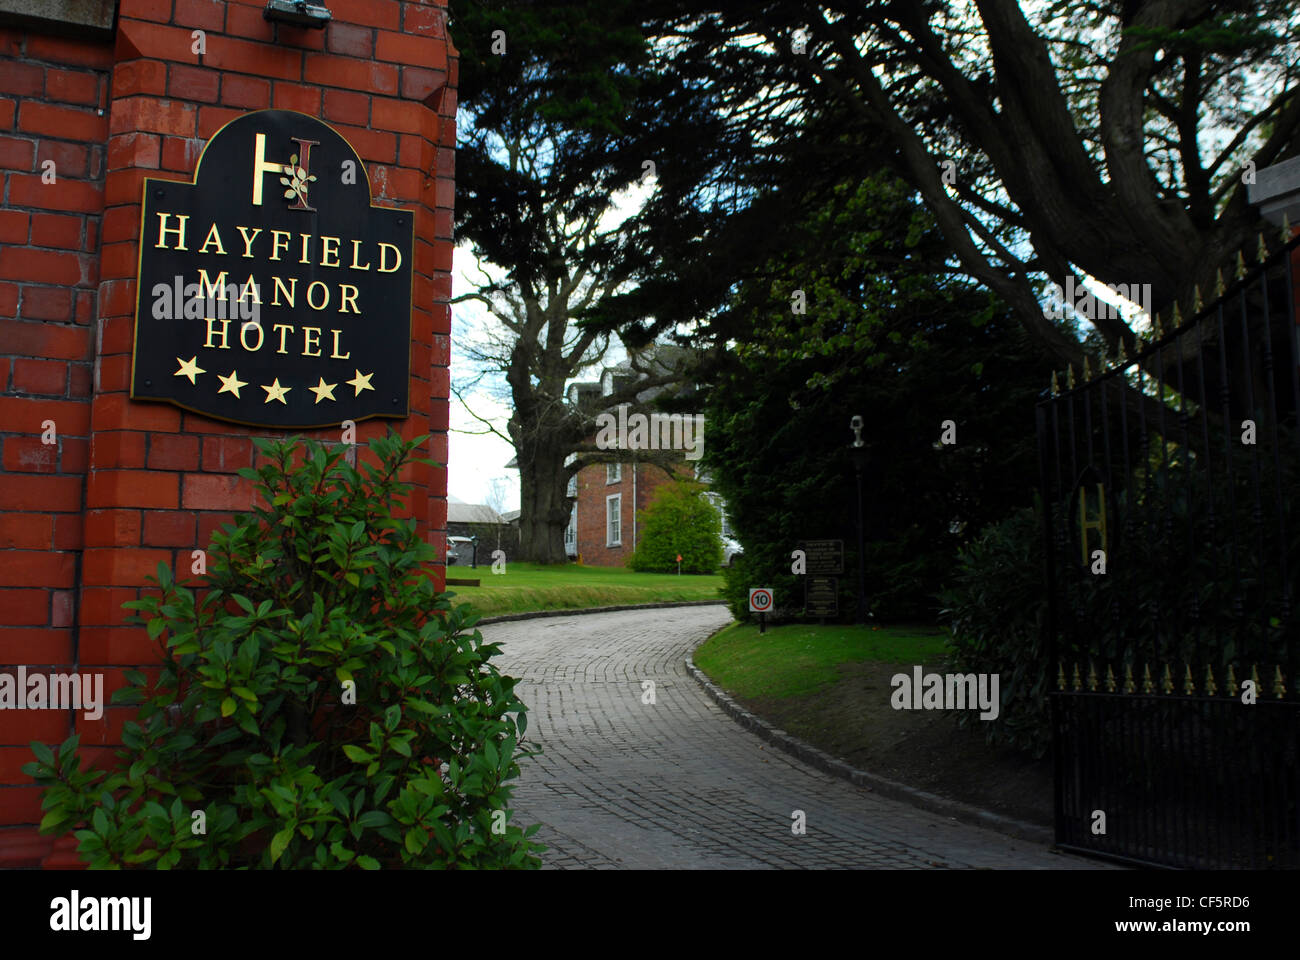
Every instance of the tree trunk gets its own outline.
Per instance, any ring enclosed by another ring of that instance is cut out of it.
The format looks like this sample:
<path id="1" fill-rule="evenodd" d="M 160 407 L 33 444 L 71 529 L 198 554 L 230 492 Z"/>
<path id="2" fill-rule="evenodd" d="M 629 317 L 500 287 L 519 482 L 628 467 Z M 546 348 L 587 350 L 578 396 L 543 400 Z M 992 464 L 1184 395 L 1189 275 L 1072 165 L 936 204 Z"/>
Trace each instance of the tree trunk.
<path id="1" fill-rule="evenodd" d="M 557 444 L 524 444 L 517 446 L 521 481 L 521 504 L 520 527 L 522 560 L 540 564 L 561 564 L 567 562 L 564 544 L 564 532 L 570 516 L 570 507 L 565 492 L 564 450 Z M 538 435 L 539 431 L 526 429 L 522 432 L 525 437 Z"/>

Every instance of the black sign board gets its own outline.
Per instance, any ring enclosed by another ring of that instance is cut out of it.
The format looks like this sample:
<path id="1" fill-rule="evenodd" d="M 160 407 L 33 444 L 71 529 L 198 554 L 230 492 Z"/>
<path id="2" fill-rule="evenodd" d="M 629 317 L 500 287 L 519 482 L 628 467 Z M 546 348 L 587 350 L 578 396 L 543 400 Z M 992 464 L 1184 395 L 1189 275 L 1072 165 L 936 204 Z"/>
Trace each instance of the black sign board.
<path id="1" fill-rule="evenodd" d="M 835 577 L 809 576 L 805 578 L 805 615 L 811 617 L 838 617 L 838 581 Z"/>
<path id="2" fill-rule="evenodd" d="M 267 427 L 317 427 L 370 418 L 408 416 L 412 290 L 413 212 L 372 206 L 366 168 L 348 141 L 322 121 L 293 111 L 268 110 L 249 113 L 230 122 L 213 136 L 200 157 L 192 184 L 148 179 L 144 181 L 131 397 L 163 401 L 221 420 Z"/>
<path id="3" fill-rule="evenodd" d="M 798 548 L 804 551 L 806 556 L 806 574 L 816 576 L 837 576 L 843 574 L 844 553 L 842 540 L 807 540 L 798 542 Z"/>

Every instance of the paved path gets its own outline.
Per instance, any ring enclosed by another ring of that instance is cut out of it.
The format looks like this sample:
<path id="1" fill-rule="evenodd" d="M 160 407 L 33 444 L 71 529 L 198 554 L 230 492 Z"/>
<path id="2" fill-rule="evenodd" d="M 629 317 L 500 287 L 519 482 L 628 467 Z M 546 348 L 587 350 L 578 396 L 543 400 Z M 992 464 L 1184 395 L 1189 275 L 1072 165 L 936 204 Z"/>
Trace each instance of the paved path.
<path id="1" fill-rule="evenodd" d="M 528 738 L 543 746 L 543 755 L 524 762 L 515 795 L 514 823 L 543 823 L 536 838 L 549 847 L 543 862 L 554 868 L 924 868 L 943 867 L 1088 868 L 1095 864 L 922 811 L 828 776 L 769 746 L 726 716 L 685 671 L 683 660 L 691 647 L 731 618 L 723 606 L 707 606 L 629 611 L 498 623 L 481 628 L 485 638 L 502 644 L 501 670 L 522 680 L 518 692 L 529 708 Z M 792 814 L 799 809 L 806 815 L 806 834 L 794 836 Z M 654 681 L 655 704 L 643 703 L 643 682 Z"/>

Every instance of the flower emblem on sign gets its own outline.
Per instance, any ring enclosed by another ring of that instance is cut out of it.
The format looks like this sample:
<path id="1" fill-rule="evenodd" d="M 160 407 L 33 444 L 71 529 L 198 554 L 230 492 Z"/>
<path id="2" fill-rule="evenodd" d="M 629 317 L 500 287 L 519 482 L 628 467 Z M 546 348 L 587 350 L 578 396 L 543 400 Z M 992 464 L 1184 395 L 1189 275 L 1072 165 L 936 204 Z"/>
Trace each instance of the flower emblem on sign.
<path id="1" fill-rule="evenodd" d="M 294 154 L 287 165 L 285 165 L 284 172 L 289 175 L 280 178 L 280 183 L 286 187 L 284 198 L 290 200 L 298 200 L 305 204 L 309 188 L 309 183 L 317 180 L 316 175 L 309 175 L 304 167 L 298 165 L 298 155 Z"/>

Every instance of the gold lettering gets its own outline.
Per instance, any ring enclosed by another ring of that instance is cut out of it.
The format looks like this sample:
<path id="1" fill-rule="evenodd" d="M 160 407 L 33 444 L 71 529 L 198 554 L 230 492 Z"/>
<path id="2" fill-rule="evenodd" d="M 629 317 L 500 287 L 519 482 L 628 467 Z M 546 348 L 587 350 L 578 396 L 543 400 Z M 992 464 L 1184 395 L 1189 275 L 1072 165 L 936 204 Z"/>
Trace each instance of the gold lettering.
<path id="1" fill-rule="evenodd" d="M 297 278 L 290 278 L 290 286 L 286 288 L 282 280 L 279 276 L 273 276 L 274 289 L 273 292 L 273 306 L 281 306 L 280 295 L 283 291 L 288 305 L 291 309 L 295 306 Z"/>
<path id="2" fill-rule="evenodd" d="M 155 249 L 168 249 L 165 239 L 166 234 L 171 233 L 176 234 L 178 241 L 175 250 L 187 251 L 185 244 L 185 234 L 189 215 L 177 215 L 179 227 L 168 227 L 167 223 L 172 214 L 159 212 L 159 234 Z"/>
<path id="3" fill-rule="evenodd" d="M 200 296 L 212 300 L 214 292 L 219 291 L 219 295 L 215 299 L 222 301 L 226 300 L 226 283 L 227 271 L 222 271 L 214 282 L 209 280 L 204 269 L 199 269 Z"/>
<path id="4" fill-rule="evenodd" d="M 304 339 L 304 343 L 302 355 L 307 356 L 319 357 L 321 355 L 319 349 L 319 335 L 322 329 L 317 327 L 303 326 Z M 312 347 L 316 348 L 314 353 L 310 351 Z"/>
<path id="5" fill-rule="evenodd" d="M 341 304 L 338 312 L 347 312 L 348 305 L 351 304 L 351 311 L 355 314 L 359 314 L 356 304 L 356 300 L 358 293 L 358 287 L 347 284 L 340 284 Z"/>
<path id="6" fill-rule="evenodd" d="M 370 270 L 370 265 L 368 261 L 364 266 L 358 265 L 359 249 L 362 242 L 358 240 L 352 240 L 352 261 L 350 268 L 355 270 L 366 271 Z"/>
<path id="7" fill-rule="evenodd" d="M 330 357 L 333 359 L 350 359 L 350 351 L 344 355 L 339 354 L 339 341 L 342 330 L 332 328 L 331 331 L 333 335 L 333 348 Z"/>
<path id="8" fill-rule="evenodd" d="M 257 133 L 255 137 L 254 156 L 253 187 L 252 204 L 257 205 L 262 205 L 263 179 L 265 174 L 270 173 L 278 175 L 286 172 L 284 164 L 265 161 L 265 133 Z"/>
<path id="9" fill-rule="evenodd" d="M 379 272 L 390 273 L 395 272 L 400 268 L 402 260 L 400 251 L 396 246 L 381 241 L 379 244 L 381 256 L 381 262 L 379 268 Z M 386 268 L 387 258 L 386 254 L 388 250 L 392 250 L 396 257 L 396 263 L 390 268 Z"/>
<path id="10" fill-rule="evenodd" d="M 259 290 L 255 282 L 252 274 L 250 274 L 246 283 L 241 290 L 238 302 L 241 303 L 247 298 L 251 298 L 251 302 L 259 305 L 262 303 Z"/>
<path id="11" fill-rule="evenodd" d="M 330 297 L 328 285 L 321 281 L 313 281 L 308 287 L 306 292 L 307 302 L 310 308 L 317 311 L 322 310 L 328 305 Z M 318 287 L 324 291 L 324 298 L 322 302 L 319 306 L 313 302 L 313 290 Z"/>
<path id="12" fill-rule="evenodd" d="M 322 256 L 321 265 L 328 267 L 340 267 L 340 262 L 338 259 L 338 245 L 340 241 L 339 237 L 322 236 Z M 334 262 L 329 262 L 332 256 Z"/>
<path id="13" fill-rule="evenodd" d="M 280 354 L 286 354 L 286 334 L 294 329 L 292 325 L 282 324 L 275 324 L 273 327 L 274 330 L 280 331 L 280 345 L 276 352 Z"/>
<path id="14" fill-rule="evenodd" d="M 243 237 L 245 249 L 242 258 L 252 258 L 251 249 L 251 245 L 258 235 L 262 232 L 262 228 L 255 228 L 250 236 L 248 232 L 248 228 L 243 226 L 238 226 L 237 228 Z"/>
<path id="15" fill-rule="evenodd" d="M 204 346 L 206 348 L 229 349 L 227 341 L 228 333 L 229 319 L 220 319 L 221 327 L 220 335 L 222 342 L 219 347 L 214 347 L 213 340 L 214 331 L 213 324 L 218 318 L 206 318 L 207 330 L 207 335 Z"/>
<path id="16" fill-rule="evenodd" d="M 302 239 L 301 248 L 300 264 L 307 264 L 310 262 L 309 257 L 309 245 L 311 238 L 311 234 L 300 234 Z"/>
<path id="17" fill-rule="evenodd" d="M 241 344 L 246 351 L 255 352 L 261 349 L 264 339 L 264 331 L 260 323 L 254 323 L 250 322 L 242 325 L 240 334 Z M 246 333 L 251 328 L 258 330 L 258 337 L 256 346 L 250 347 L 247 342 Z"/>
<path id="18" fill-rule="evenodd" d="M 276 230 L 272 229 L 272 233 L 273 245 L 272 254 L 269 259 L 277 262 L 280 258 L 279 253 L 281 249 L 287 252 L 289 241 L 291 235 L 288 231 Z"/>
<path id="19" fill-rule="evenodd" d="M 218 228 L 215 222 L 211 225 L 209 233 L 198 253 L 202 254 L 206 252 L 209 246 L 215 245 L 219 254 L 224 256 L 226 253 L 218 231 Z"/>

